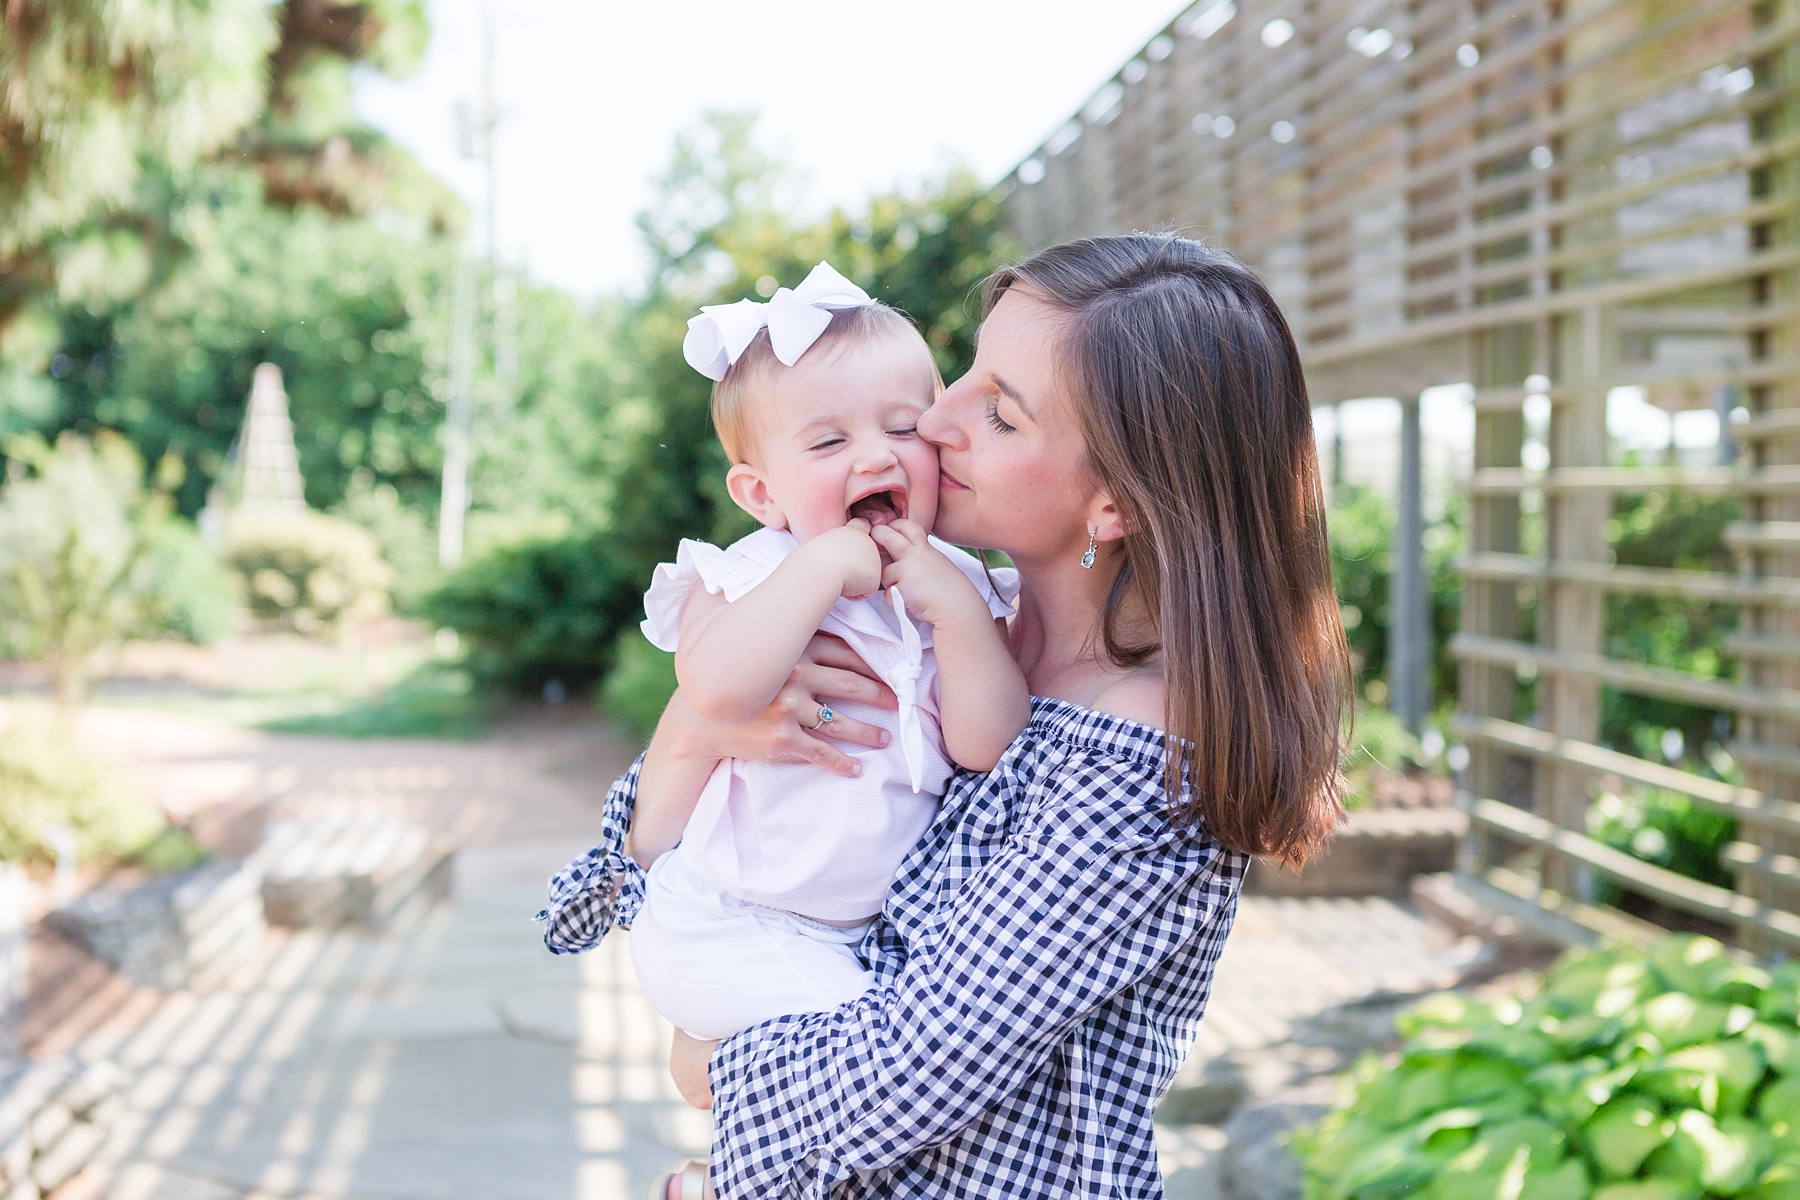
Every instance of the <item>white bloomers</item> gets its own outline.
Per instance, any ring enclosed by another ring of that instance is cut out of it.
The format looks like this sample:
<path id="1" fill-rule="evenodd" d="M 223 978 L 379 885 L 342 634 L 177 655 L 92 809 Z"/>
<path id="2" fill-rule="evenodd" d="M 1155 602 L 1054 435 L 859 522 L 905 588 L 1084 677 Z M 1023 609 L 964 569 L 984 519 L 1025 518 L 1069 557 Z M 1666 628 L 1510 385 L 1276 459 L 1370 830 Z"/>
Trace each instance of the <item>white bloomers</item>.
<path id="1" fill-rule="evenodd" d="M 826 1010 L 859 997 L 874 981 L 854 952 L 868 923 L 841 929 L 736 898 L 713 882 L 693 853 L 680 846 L 657 859 L 647 875 L 645 905 L 631 928 L 630 947 L 640 986 L 655 1011 L 695 1038 L 718 1039 L 784 1014 Z"/>

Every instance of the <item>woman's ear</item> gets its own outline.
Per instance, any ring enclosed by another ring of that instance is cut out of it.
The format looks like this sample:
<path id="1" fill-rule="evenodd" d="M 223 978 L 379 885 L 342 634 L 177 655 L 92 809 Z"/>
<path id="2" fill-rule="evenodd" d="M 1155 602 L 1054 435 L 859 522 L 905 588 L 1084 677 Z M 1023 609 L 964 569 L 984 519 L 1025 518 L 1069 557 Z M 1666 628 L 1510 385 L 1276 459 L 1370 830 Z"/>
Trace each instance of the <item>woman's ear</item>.
<path id="1" fill-rule="evenodd" d="M 741 508 L 769 528 L 786 529 L 789 521 L 771 495 L 765 479 L 756 467 L 741 463 L 732 466 L 727 475 L 727 491 L 733 501 Z"/>
<path id="2" fill-rule="evenodd" d="M 1130 523 L 1105 491 L 1096 493 L 1089 507 L 1086 523 L 1097 541 L 1102 543 L 1122 539 L 1130 530 Z"/>

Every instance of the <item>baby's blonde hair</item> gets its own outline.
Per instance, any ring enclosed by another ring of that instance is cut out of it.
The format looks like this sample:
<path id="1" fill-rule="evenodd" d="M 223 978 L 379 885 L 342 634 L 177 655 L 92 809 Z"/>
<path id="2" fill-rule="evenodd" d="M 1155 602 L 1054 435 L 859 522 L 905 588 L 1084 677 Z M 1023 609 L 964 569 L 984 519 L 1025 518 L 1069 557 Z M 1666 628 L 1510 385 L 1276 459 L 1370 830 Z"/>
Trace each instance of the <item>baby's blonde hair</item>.
<path id="1" fill-rule="evenodd" d="M 774 353 L 767 328 L 761 329 L 722 378 L 712 386 L 711 415 L 718 438 L 733 464 L 747 463 L 756 440 L 753 435 L 754 399 L 783 366 Z M 878 302 L 835 312 L 828 325 L 801 359 L 827 352 L 837 343 L 891 336 L 913 341 L 932 368 L 933 398 L 944 389 L 941 375 L 926 343 L 910 320 L 898 310 Z"/>

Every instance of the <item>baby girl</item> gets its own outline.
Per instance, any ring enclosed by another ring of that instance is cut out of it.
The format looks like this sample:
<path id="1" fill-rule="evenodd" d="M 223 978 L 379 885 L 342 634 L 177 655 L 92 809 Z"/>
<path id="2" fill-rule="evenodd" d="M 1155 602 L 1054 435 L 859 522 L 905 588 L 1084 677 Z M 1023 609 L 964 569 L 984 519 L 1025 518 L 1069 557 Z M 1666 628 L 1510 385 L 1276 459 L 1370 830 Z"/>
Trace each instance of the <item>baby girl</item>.
<path id="1" fill-rule="evenodd" d="M 749 722 L 775 698 L 817 630 L 843 638 L 896 693 L 897 712 L 846 702 L 842 715 L 884 727 L 891 737 L 882 749 L 849 748 L 862 770 L 849 780 L 816 766 L 729 761 L 719 764 L 692 810 L 678 846 L 656 860 L 648 872 L 645 902 L 632 927 L 631 952 L 643 992 L 662 1015 L 698 1039 L 720 1038 L 782 1014 L 824 1010 L 857 998 L 873 984 L 855 950 L 903 858 L 929 825 L 954 766 L 990 770 L 1029 719 L 1028 689 L 1007 648 L 1003 625 L 1018 587 L 1012 571 L 989 572 L 971 555 L 929 537 L 938 498 L 938 455 L 915 428 L 943 386 L 927 346 L 909 321 L 820 263 L 798 290 L 779 289 L 770 302 L 708 307 L 691 321 L 684 349 L 689 363 L 715 380 L 712 418 L 732 465 L 726 479 L 730 497 L 765 527 L 724 549 L 683 540 L 675 563 L 659 566 L 646 599 L 645 634 L 674 654 L 682 693 L 700 716 L 724 724 Z M 840 715 L 821 705 L 816 728 Z"/>

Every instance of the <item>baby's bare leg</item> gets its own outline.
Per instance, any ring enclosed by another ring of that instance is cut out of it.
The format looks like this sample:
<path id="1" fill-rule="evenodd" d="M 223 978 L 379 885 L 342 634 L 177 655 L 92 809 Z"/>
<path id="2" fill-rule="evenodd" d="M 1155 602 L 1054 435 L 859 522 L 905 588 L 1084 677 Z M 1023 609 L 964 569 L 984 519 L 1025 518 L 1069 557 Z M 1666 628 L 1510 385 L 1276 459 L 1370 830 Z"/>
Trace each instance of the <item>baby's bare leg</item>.
<path id="1" fill-rule="evenodd" d="M 676 1028 L 673 1037 L 670 1058 L 671 1075 L 681 1096 L 695 1107 L 704 1110 L 710 1110 L 712 1103 L 708 1074 L 709 1060 L 719 1041 L 697 1039 Z"/>

